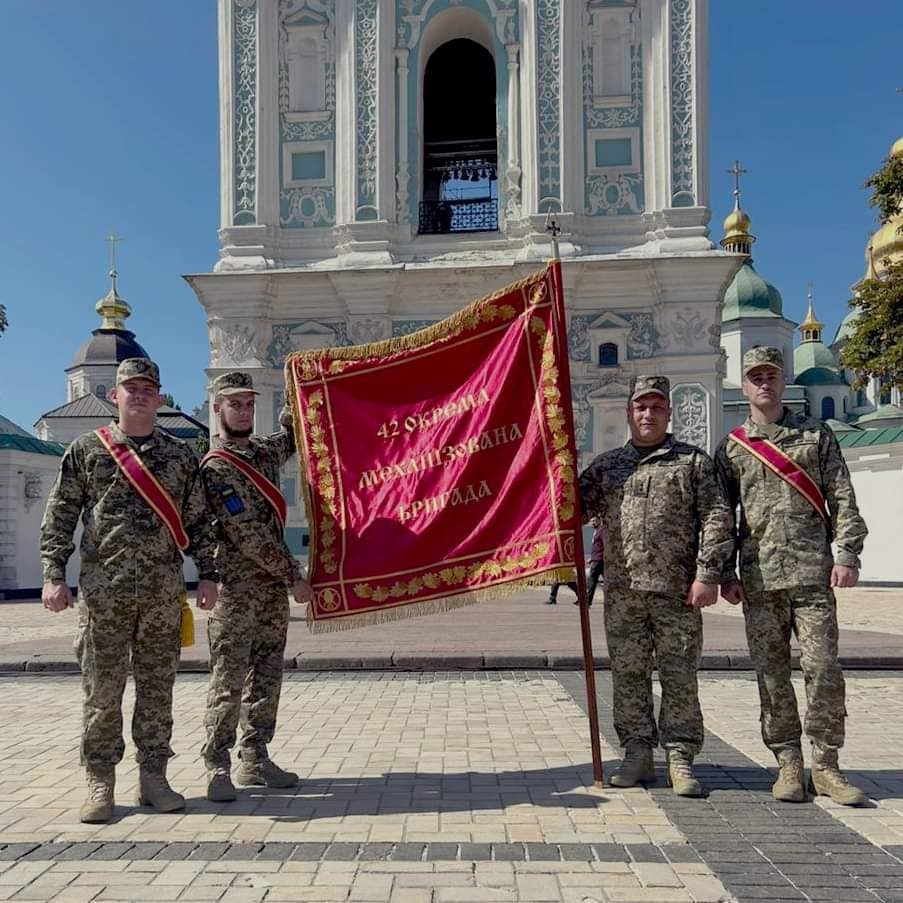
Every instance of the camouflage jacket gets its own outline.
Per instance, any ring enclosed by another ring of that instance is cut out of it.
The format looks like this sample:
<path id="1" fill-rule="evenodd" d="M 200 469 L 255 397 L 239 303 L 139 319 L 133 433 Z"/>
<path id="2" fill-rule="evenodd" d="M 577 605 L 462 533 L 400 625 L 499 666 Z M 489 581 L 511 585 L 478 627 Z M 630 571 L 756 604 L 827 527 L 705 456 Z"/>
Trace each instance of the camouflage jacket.
<path id="1" fill-rule="evenodd" d="M 712 460 L 701 450 L 668 436 L 664 444 L 644 457 L 631 443 L 598 456 L 580 476 L 580 490 L 584 515 L 601 517 L 604 540 L 604 571 L 606 587 L 684 596 L 693 580 L 717 584 L 733 546 L 730 514 L 717 481 Z"/>
<path id="2" fill-rule="evenodd" d="M 84 527 L 80 545 L 81 561 L 80 586 L 87 592 L 118 592 L 143 597 L 176 594 L 183 590 L 182 557 L 169 530 L 158 514 L 139 496 L 96 434 L 91 432 L 78 437 L 64 453 L 57 479 L 49 496 L 41 529 L 41 554 L 45 581 L 65 579 L 66 563 L 75 548 L 73 538 L 80 516 Z M 217 579 L 214 561 L 215 535 L 198 475 L 198 461 L 188 445 L 157 428 L 140 448 L 112 422 L 111 427 L 115 440 L 130 445 L 178 507 L 190 542 L 188 553 L 194 558 L 201 579 Z"/>
<path id="3" fill-rule="evenodd" d="M 781 420 L 774 424 L 758 425 L 747 419 L 744 425 L 748 435 L 768 438 L 808 474 L 821 490 L 830 512 L 830 526 L 800 493 L 728 436 L 720 444 L 716 453 L 716 467 L 732 511 L 739 507 L 737 539 L 741 580 L 747 590 L 764 591 L 806 586 L 827 586 L 834 561 L 831 550 L 832 539 L 837 548 L 836 563 L 856 568 L 868 529 L 859 513 L 850 476 L 837 441 L 830 429 L 820 420 L 796 414 L 785 408 Z M 729 580 L 736 577 L 733 558 L 724 576 Z"/>
<path id="4" fill-rule="evenodd" d="M 299 566 L 286 545 L 281 524 L 271 505 L 250 480 L 236 467 L 224 459 L 210 458 L 201 469 L 207 497 L 217 525 L 218 544 L 216 559 L 221 578 L 224 584 L 271 582 L 275 581 L 290 584 L 301 575 Z M 278 487 L 280 482 L 279 470 L 296 451 L 293 432 L 289 428 L 267 437 L 251 437 L 246 449 L 233 442 L 217 442 L 216 446 L 243 458 Z"/>

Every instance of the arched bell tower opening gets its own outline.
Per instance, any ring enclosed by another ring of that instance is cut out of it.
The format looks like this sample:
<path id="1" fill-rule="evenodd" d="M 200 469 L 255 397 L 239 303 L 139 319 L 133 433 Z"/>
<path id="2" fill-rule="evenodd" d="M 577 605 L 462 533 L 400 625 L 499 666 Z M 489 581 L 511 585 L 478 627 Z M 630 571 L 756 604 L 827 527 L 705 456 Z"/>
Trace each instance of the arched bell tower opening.
<path id="1" fill-rule="evenodd" d="M 423 103 L 423 177 L 418 230 L 422 234 L 435 234 L 498 231 L 498 158 L 495 63 L 492 54 L 480 44 L 468 38 L 456 38 L 440 45 L 429 57 L 424 74 Z"/>

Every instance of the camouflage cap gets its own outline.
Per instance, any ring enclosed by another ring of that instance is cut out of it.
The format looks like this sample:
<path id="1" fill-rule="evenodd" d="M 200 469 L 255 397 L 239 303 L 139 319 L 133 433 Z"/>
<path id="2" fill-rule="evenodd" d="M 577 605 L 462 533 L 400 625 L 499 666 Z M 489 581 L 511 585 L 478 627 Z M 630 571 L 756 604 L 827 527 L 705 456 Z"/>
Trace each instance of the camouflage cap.
<path id="1" fill-rule="evenodd" d="M 147 358 L 136 357 L 124 359 L 118 366 L 116 376 L 116 385 L 121 384 L 130 379 L 141 378 L 151 381 L 158 387 L 160 386 L 160 379 L 158 366 L 154 362 Z"/>
<path id="2" fill-rule="evenodd" d="M 249 392 L 257 395 L 261 394 L 253 388 L 253 383 L 251 375 L 237 371 L 232 371 L 220 375 L 215 378 L 212 384 L 211 389 L 215 396 L 223 396 Z"/>
<path id="3" fill-rule="evenodd" d="M 743 376 L 745 377 L 748 372 L 756 367 L 765 366 L 771 367 L 783 371 L 784 367 L 783 355 L 780 349 L 774 347 L 757 345 L 747 350 L 743 357 Z"/>
<path id="4" fill-rule="evenodd" d="M 664 376 L 652 375 L 637 375 L 630 382 L 629 402 L 641 396 L 652 393 L 661 395 L 665 400 L 670 401 L 670 383 L 668 378 Z"/>

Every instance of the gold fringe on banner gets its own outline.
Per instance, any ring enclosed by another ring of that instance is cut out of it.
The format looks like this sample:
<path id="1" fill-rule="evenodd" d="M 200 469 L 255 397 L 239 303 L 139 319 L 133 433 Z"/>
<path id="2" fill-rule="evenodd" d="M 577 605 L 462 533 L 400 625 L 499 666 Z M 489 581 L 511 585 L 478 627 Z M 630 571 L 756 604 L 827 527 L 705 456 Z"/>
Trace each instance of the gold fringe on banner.
<path id="1" fill-rule="evenodd" d="M 552 583 L 573 582 L 576 578 L 575 570 L 571 568 L 560 568 L 544 573 L 484 588 L 430 600 L 327 619 L 313 619 L 312 610 L 308 605 L 308 627 L 312 633 L 332 633 L 447 612 L 474 604 L 511 595 L 524 588 L 547 586 Z"/>

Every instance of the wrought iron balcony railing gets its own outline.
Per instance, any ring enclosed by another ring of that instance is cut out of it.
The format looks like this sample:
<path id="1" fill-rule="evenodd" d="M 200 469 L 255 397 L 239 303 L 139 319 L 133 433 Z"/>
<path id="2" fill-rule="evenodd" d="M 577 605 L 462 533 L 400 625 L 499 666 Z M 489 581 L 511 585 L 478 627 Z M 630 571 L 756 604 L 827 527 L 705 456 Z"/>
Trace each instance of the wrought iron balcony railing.
<path id="1" fill-rule="evenodd" d="M 449 199 L 437 201 L 421 201 L 419 212 L 419 234 L 438 234 L 498 231 L 498 199 L 481 198 L 479 199 Z"/>

